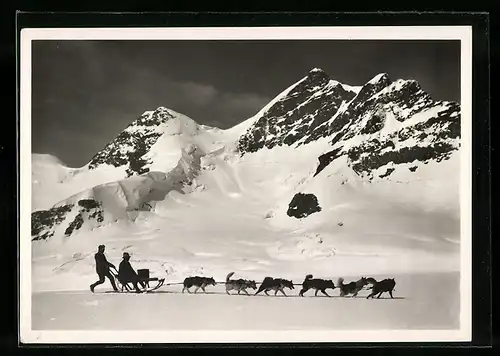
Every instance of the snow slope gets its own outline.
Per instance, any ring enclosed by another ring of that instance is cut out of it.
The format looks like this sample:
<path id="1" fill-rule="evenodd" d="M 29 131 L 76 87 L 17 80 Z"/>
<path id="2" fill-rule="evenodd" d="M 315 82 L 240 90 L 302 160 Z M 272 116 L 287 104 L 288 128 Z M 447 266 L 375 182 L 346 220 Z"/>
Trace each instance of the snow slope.
<path id="1" fill-rule="evenodd" d="M 65 198 L 72 193 L 64 189 L 65 185 L 63 183 L 74 171 L 73 169 L 66 166 L 55 156 L 47 154 L 32 154 L 32 189 L 33 193 L 32 198 L 32 211 L 49 209 L 56 202 Z"/>

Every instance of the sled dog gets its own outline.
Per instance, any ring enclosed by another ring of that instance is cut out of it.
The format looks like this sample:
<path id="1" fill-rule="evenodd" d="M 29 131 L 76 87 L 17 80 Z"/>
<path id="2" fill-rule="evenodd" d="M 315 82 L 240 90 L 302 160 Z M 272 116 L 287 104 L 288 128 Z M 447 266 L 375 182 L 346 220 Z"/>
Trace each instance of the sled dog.
<path id="1" fill-rule="evenodd" d="M 248 295 L 247 289 L 250 288 L 254 290 L 257 289 L 256 284 L 256 282 L 252 280 L 238 279 L 230 279 L 234 274 L 236 272 L 231 272 L 226 276 L 226 280 L 225 284 L 226 288 L 226 292 L 228 295 L 231 290 L 236 290 L 240 295 L 241 291 L 242 291 Z"/>
<path id="2" fill-rule="evenodd" d="M 254 295 L 256 295 L 263 291 L 266 295 L 270 295 L 267 292 L 271 290 L 275 290 L 275 294 L 276 296 L 279 290 L 283 295 L 287 296 L 286 295 L 284 291 L 284 288 L 289 288 L 290 290 L 294 289 L 293 283 L 292 281 L 280 278 L 265 277 L 261 285 L 257 291 Z"/>
<path id="3" fill-rule="evenodd" d="M 317 279 L 313 279 L 313 275 L 312 274 L 308 274 L 302 284 L 302 289 L 299 293 L 299 295 L 303 297 L 305 292 L 306 292 L 310 289 L 315 289 L 315 296 L 317 296 L 318 291 L 321 291 L 324 295 L 329 296 L 326 292 L 326 289 L 330 288 L 332 290 L 336 288 L 332 280 L 321 279 L 315 278 Z"/>
<path id="4" fill-rule="evenodd" d="M 196 286 L 194 293 L 196 293 L 198 289 L 202 288 L 201 289 L 206 293 L 205 288 L 206 286 L 211 285 L 215 286 L 216 284 L 215 280 L 211 277 L 205 277 L 195 276 L 193 277 L 188 277 L 184 279 L 182 292 L 183 294 L 186 289 L 191 294 L 190 289 L 192 286 Z"/>
<path id="5" fill-rule="evenodd" d="M 343 278 L 339 278 L 337 284 L 340 289 L 340 296 L 343 297 L 352 294 L 352 297 L 356 297 L 359 292 L 360 291 L 369 283 L 365 277 L 362 277 L 362 278 L 355 282 L 351 282 L 347 284 L 343 283 L 344 279 Z"/>
<path id="6" fill-rule="evenodd" d="M 396 283 L 394 278 L 386 279 L 385 279 L 381 281 L 377 281 L 373 278 L 367 278 L 368 282 L 372 284 L 371 290 L 372 290 L 371 294 L 367 296 L 367 299 L 372 298 L 376 295 L 378 294 L 377 299 L 379 299 L 381 295 L 385 292 L 389 293 L 391 298 L 393 298 L 393 294 L 392 293 L 395 287 Z"/>

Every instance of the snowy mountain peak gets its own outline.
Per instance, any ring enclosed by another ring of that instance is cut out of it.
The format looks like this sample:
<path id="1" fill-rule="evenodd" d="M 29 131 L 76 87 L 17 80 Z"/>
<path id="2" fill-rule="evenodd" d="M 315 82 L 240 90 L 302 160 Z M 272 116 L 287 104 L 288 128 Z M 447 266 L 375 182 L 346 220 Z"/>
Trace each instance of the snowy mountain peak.
<path id="1" fill-rule="evenodd" d="M 386 73 L 379 73 L 369 81 L 368 80 L 367 84 L 376 84 L 380 82 L 384 82 L 385 83 L 390 81 L 389 75 Z"/>
<path id="2" fill-rule="evenodd" d="M 348 102 L 356 96 L 357 90 L 352 87 L 346 86 L 332 79 L 322 70 L 314 67 L 306 77 L 287 90 L 286 94 L 282 94 L 273 100 L 273 104 L 269 107 L 256 118 L 252 118 L 253 124 L 241 138 L 238 142 L 238 147 L 243 154 L 247 152 L 254 152 L 264 147 L 269 148 L 282 145 L 292 145 L 306 133 L 318 127 L 328 120 L 336 113 L 343 103 Z"/>
<path id="3" fill-rule="evenodd" d="M 314 87 L 320 86 L 325 84 L 331 80 L 330 76 L 324 71 L 318 68 L 315 68 L 308 72 L 306 77 L 305 80 L 306 83 L 309 83 Z"/>
<path id="4" fill-rule="evenodd" d="M 326 157 L 320 157 L 317 174 L 332 161 L 344 155 L 348 156 L 348 165 L 358 174 L 371 178 L 386 166 L 390 166 L 387 174 L 381 176 L 388 177 L 394 171 L 396 164 L 405 164 L 414 161 L 426 162 L 430 160 L 440 161 L 447 158 L 460 147 L 457 140 L 460 134 L 460 104 L 452 102 L 434 101 L 420 86 L 417 81 L 400 79 L 392 81 L 387 73 L 380 73 L 361 87 L 349 87 L 329 78 L 327 74 L 316 68 L 302 81 L 255 122 L 239 140 L 239 148 L 242 155 L 259 150 L 264 147 L 270 149 L 276 146 L 286 145 L 296 147 L 314 142 L 322 138 L 328 138 L 333 149 L 325 153 Z"/>
<path id="5" fill-rule="evenodd" d="M 316 67 L 310 70 L 304 80 L 310 80 L 323 81 L 323 82 L 328 80 L 329 82 L 328 84 L 330 87 L 341 86 L 345 91 L 358 93 L 362 86 L 354 86 L 342 83 L 336 80 L 332 79 L 328 73 L 321 69 Z"/>
<path id="6" fill-rule="evenodd" d="M 163 107 L 158 107 L 155 111 L 145 111 L 140 117 L 128 126 L 116 137 L 92 158 L 88 164 L 88 169 L 95 169 L 103 165 L 108 165 L 116 167 L 126 167 L 127 176 L 144 173 L 149 170 L 145 167 L 150 161 L 145 156 L 162 135 L 192 135 L 197 132 L 199 128 L 197 124 L 189 118 L 170 109 Z"/>
<path id="7" fill-rule="evenodd" d="M 385 73 L 381 73 L 376 76 L 369 81 L 364 85 L 360 89 L 355 100 L 358 102 L 366 101 L 373 95 L 380 91 L 391 84 L 392 82 L 388 75 Z"/>
<path id="8" fill-rule="evenodd" d="M 66 166 L 58 157 L 50 154 L 45 154 L 33 153 L 32 156 L 32 164 L 39 164 L 52 165 L 57 166 L 55 165 L 67 167 Z"/>

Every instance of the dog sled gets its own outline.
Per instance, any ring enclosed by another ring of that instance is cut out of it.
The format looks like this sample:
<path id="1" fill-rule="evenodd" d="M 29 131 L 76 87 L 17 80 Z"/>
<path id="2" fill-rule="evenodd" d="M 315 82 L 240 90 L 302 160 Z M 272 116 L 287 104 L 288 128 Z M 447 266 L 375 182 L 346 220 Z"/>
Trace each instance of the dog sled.
<path id="1" fill-rule="evenodd" d="M 137 285 L 141 292 L 146 292 L 146 293 L 154 291 L 162 287 L 165 281 L 165 278 L 151 277 L 149 269 L 137 269 L 137 275 L 138 279 L 137 281 Z M 120 292 L 134 292 L 135 290 L 134 286 L 132 281 L 125 281 L 121 280 L 118 274 L 118 271 L 110 269 L 111 273 L 115 279 L 117 287 Z M 151 285 L 152 282 L 156 282 L 157 284 Z"/>

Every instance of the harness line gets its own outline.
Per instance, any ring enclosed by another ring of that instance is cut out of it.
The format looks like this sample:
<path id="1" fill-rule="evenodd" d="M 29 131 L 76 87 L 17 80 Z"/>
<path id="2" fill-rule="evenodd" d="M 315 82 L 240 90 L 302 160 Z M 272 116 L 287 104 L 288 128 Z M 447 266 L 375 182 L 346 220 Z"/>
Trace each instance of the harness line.
<path id="1" fill-rule="evenodd" d="M 169 283 L 166 283 L 162 284 L 165 286 L 176 285 L 181 285 L 184 283 L 182 282 L 173 282 Z M 216 281 L 216 284 L 224 284 L 227 282 L 225 281 Z M 302 286 L 302 283 L 293 283 L 294 286 Z M 258 285 L 262 284 L 262 282 L 256 282 L 256 285 Z"/>

